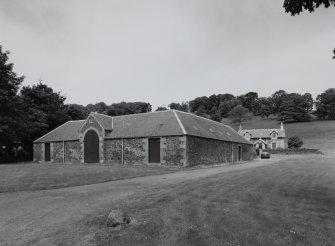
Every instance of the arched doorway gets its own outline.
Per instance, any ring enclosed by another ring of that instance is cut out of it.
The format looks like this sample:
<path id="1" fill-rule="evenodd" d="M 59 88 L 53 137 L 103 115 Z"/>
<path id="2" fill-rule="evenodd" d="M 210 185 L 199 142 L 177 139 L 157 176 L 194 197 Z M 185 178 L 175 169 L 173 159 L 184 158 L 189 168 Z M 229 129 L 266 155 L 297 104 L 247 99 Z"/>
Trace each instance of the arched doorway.
<path id="1" fill-rule="evenodd" d="M 97 133 L 93 130 L 89 130 L 85 135 L 84 140 L 84 162 L 87 163 L 99 162 L 99 138 Z"/>

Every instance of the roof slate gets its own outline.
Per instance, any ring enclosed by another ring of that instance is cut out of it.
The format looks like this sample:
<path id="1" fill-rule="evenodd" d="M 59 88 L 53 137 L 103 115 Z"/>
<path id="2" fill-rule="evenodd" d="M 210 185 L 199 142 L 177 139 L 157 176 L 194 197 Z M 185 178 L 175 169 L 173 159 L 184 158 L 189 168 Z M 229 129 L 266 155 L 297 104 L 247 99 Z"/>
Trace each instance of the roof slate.
<path id="1" fill-rule="evenodd" d="M 189 135 L 201 137 L 214 139 L 232 142 L 237 142 L 241 143 L 250 144 L 250 142 L 240 135 L 232 128 L 222 123 L 210 120 L 206 118 L 195 115 L 191 113 L 182 112 L 177 110 L 176 112 L 180 120 L 183 125 L 187 135 Z"/>
<path id="2" fill-rule="evenodd" d="M 183 135 L 182 129 L 181 129 L 173 111 L 163 111 L 148 113 L 136 114 L 120 116 L 115 116 L 113 122 L 114 127 L 112 131 L 106 134 L 105 138 L 109 139 L 114 138 L 121 138 L 144 137 L 152 137 L 180 135 Z"/>
<path id="3" fill-rule="evenodd" d="M 232 128 L 226 125 L 189 113 L 182 112 L 174 110 L 163 111 L 128 115 L 111 117 L 106 115 L 96 113 L 92 113 L 93 115 L 106 131 L 105 132 L 105 139 L 125 138 L 148 137 L 173 136 L 189 135 L 213 139 L 250 144 L 252 144 L 240 135 Z M 79 132 L 85 120 L 80 121 L 70 121 L 64 124 L 35 141 L 35 143 L 42 142 L 62 141 L 79 140 Z"/>
<path id="4" fill-rule="evenodd" d="M 278 135 L 277 137 L 281 138 L 285 138 L 286 137 L 285 130 L 277 129 L 246 129 L 244 130 L 239 130 L 238 133 L 243 136 L 244 136 L 245 133 L 248 132 L 251 134 L 251 139 L 258 138 L 256 139 L 263 138 L 271 138 L 271 136 L 270 134 L 274 131 L 275 131 L 279 134 Z"/>
<path id="5" fill-rule="evenodd" d="M 80 120 L 76 121 L 69 121 L 51 131 L 38 139 L 34 141 L 35 143 L 42 142 L 48 142 L 65 141 L 69 141 L 78 140 L 79 138 L 79 131 L 84 123 L 86 121 L 84 120 Z"/>

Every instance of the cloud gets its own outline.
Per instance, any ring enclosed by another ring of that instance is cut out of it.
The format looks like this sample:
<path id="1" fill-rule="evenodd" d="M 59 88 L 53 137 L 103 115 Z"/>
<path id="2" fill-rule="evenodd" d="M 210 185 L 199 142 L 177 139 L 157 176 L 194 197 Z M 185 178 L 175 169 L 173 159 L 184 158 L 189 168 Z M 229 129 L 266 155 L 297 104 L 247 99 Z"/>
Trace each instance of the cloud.
<path id="1" fill-rule="evenodd" d="M 285 14 L 281 1 L 259 0 L 255 1 L 189 0 L 182 1 L 172 0 L 118 0 L 84 1 L 80 0 L 62 1 L 33 0 L 28 2 L 15 0 L 0 0 L 0 26 L 3 36 L 3 47 L 12 51 L 11 58 L 17 72 L 27 76 L 25 83 L 31 84 L 41 78 L 52 87 L 66 94 L 68 101 L 85 104 L 103 101 L 107 103 L 138 100 L 150 102 L 155 106 L 168 104 L 173 101 L 190 100 L 197 96 L 228 92 L 239 94 L 254 90 L 266 95 L 273 93 L 275 89 L 312 91 L 315 95 L 328 87 L 334 75 L 333 62 L 330 58 L 335 32 L 333 27 L 335 9 L 319 9 L 313 14 L 308 13 L 295 17 Z M 321 83 L 311 83 L 318 78 L 322 78 Z M 306 88 L 306 81 L 310 84 Z"/>

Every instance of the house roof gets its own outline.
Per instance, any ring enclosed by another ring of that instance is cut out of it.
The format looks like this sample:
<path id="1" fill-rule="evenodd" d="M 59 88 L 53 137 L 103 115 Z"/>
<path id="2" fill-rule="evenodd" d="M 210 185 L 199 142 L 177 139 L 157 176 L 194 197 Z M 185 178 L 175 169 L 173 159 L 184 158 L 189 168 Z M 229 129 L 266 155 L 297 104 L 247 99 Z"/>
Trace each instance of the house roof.
<path id="1" fill-rule="evenodd" d="M 226 125 L 189 113 L 182 112 L 174 110 L 168 110 L 164 111 L 146 113 L 117 116 L 113 117 L 96 113 L 92 113 L 95 118 L 105 130 L 105 139 L 124 138 L 149 137 L 188 135 L 220 140 L 250 144 L 252 144 L 240 135 L 232 128 Z M 79 121 L 70 121 L 64 124 L 38 139 L 34 142 L 70 141 L 71 140 L 79 140 L 79 132 L 85 120 Z"/>
<path id="2" fill-rule="evenodd" d="M 179 118 L 186 131 L 186 135 L 190 135 L 195 136 L 220 140 L 232 142 L 237 142 L 249 144 L 251 143 L 241 136 L 232 128 L 222 123 L 210 120 L 206 118 L 195 115 L 191 113 L 182 112 L 180 111 L 176 111 Z"/>
<path id="3" fill-rule="evenodd" d="M 251 138 L 253 139 L 258 138 L 256 139 L 263 138 L 271 138 L 271 133 L 274 131 L 278 133 L 278 135 L 277 137 L 281 138 L 285 138 L 286 134 L 285 135 L 285 130 L 277 129 L 246 129 L 244 130 L 239 130 L 238 133 L 242 136 L 244 136 L 248 131 L 251 135 L 250 139 Z"/>
<path id="4" fill-rule="evenodd" d="M 33 142 L 46 142 L 63 141 L 67 141 L 78 140 L 79 138 L 79 131 L 84 123 L 86 121 L 84 120 L 79 120 L 75 121 L 69 121 L 51 131 Z"/>

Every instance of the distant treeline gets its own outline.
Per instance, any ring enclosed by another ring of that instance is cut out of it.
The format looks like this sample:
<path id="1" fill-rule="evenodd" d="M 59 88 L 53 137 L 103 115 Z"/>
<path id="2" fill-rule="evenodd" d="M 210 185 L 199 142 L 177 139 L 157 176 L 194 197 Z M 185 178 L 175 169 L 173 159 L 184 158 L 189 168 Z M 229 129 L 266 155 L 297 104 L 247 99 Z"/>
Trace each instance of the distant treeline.
<path id="1" fill-rule="evenodd" d="M 97 112 L 113 116 L 130 114 L 152 112 L 151 103 L 143 102 L 122 102 L 109 105 L 103 102 L 84 106 L 77 104 L 65 104 L 66 99 L 60 92 L 56 92 L 45 84 L 41 82 L 31 86 L 20 86 L 25 79 L 13 72 L 13 64 L 8 63 L 9 52 L 3 52 L 0 45 L 0 163 L 6 162 L 32 159 L 32 142 L 46 133 L 67 121 L 85 119 L 92 112 Z M 231 94 L 221 94 L 199 97 L 187 102 L 177 103 L 173 102 L 167 106 L 170 108 L 193 113 L 219 122 L 223 118 L 230 117 L 234 121 L 242 121 L 254 115 L 265 117 L 272 115 L 278 116 L 278 120 L 286 122 L 303 121 L 311 121 L 311 113 L 322 119 L 335 119 L 335 89 L 328 89 L 314 100 L 309 92 L 304 94 L 290 93 L 280 90 L 268 97 L 258 97 L 257 92 L 250 92 L 243 95 L 235 96 Z M 157 107 L 156 111 L 167 110 L 166 106 Z M 316 111 L 312 111 L 315 104 Z"/>

